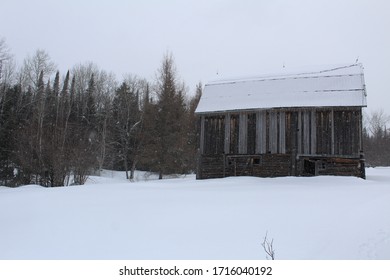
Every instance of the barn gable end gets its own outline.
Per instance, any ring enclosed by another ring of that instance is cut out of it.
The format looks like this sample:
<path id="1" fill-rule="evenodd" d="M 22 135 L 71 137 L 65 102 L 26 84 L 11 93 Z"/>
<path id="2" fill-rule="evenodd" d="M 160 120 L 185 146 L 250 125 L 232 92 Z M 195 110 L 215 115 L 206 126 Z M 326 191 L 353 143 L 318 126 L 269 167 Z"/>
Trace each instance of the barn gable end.
<path id="1" fill-rule="evenodd" d="M 197 178 L 201 179 L 243 175 L 248 176 L 273 177 L 280 176 L 341 175 L 364 177 L 364 164 L 362 142 L 362 107 L 366 107 L 366 96 L 362 64 L 353 64 L 333 68 L 289 74 L 255 77 L 257 78 L 214 81 L 205 85 L 204 91 L 196 111 L 199 118 L 200 141 Z"/>

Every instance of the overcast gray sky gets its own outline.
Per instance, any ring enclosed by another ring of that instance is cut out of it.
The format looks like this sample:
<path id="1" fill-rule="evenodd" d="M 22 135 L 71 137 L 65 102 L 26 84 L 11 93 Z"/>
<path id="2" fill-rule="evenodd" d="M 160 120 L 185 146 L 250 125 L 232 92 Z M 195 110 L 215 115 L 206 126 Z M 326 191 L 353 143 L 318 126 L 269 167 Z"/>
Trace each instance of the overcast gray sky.
<path id="1" fill-rule="evenodd" d="M 263 74 L 269 72 L 275 73 L 285 64 L 286 68 L 355 62 L 357 58 L 364 66 L 368 97 L 368 111 L 382 108 L 390 115 L 390 0 L 321 0 L 317 1 L 303 0 L 190 0 L 186 1 L 172 0 L 66 0 L 62 1 L 36 0 L 0 0 L 0 37 L 4 37 L 19 64 L 29 54 L 40 48 L 47 51 L 63 73 L 76 64 L 91 61 L 95 63 L 103 70 L 115 72 L 119 81 L 127 72 L 152 80 L 167 50 L 173 53 L 180 78 L 193 90 L 197 82 L 214 78 L 217 72 L 224 76 L 237 76 Z"/>

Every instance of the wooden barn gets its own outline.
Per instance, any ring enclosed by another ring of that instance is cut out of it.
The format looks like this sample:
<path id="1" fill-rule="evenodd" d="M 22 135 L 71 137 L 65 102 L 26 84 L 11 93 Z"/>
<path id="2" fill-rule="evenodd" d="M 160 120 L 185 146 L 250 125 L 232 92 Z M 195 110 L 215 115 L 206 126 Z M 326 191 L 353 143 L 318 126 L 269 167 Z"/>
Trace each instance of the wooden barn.
<path id="1" fill-rule="evenodd" d="M 199 150 L 197 179 L 216 178 L 231 176 L 252 176 L 267 177 L 290 176 L 339 175 L 365 177 L 362 137 L 362 107 L 366 107 L 366 92 L 362 64 L 352 64 L 305 71 L 297 73 L 284 73 L 277 75 L 269 75 L 247 78 L 212 81 L 206 84 L 196 111 L 199 121 Z"/>

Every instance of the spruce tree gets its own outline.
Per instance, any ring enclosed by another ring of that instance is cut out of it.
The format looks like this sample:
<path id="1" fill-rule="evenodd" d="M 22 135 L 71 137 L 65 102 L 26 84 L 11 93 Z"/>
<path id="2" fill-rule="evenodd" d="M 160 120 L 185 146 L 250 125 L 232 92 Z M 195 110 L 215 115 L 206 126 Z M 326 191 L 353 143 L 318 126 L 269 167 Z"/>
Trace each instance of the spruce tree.
<path id="1" fill-rule="evenodd" d="M 180 173 L 182 165 L 181 159 L 184 153 L 182 140 L 185 129 L 184 121 L 185 123 L 185 110 L 183 86 L 181 88 L 177 82 L 177 76 L 173 58 L 172 55 L 167 54 L 164 58 L 161 67 L 158 72 L 156 87 L 156 92 L 158 99 L 157 106 L 158 110 L 156 124 L 156 131 L 157 141 L 155 149 L 156 153 L 155 157 L 157 170 L 159 174 L 159 179 L 162 179 L 163 175 L 166 174 Z"/>
<path id="2" fill-rule="evenodd" d="M 17 186 L 17 180 L 15 171 L 17 168 L 15 157 L 16 145 L 16 132 L 18 125 L 18 121 L 20 117 L 18 113 L 18 103 L 21 97 L 20 88 L 21 87 L 15 86 L 12 88 L 7 88 L 4 93 L 3 97 L 0 101 L 0 185 L 11 186 Z"/>

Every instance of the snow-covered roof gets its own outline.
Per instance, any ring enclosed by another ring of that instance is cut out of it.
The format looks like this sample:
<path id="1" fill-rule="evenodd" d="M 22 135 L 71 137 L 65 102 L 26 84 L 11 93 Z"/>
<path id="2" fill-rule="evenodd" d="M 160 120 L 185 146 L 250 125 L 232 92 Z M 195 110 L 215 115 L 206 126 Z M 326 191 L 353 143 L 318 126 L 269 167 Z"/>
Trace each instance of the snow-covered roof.
<path id="1" fill-rule="evenodd" d="M 365 84 L 362 63 L 344 65 L 323 67 L 309 70 L 292 73 L 282 73 L 275 75 L 266 75 L 248 78 L 228 79 L 222 79 L 209 82 L 205 85 L 201 99 L 195 112 L 197 113 L 218 112 L 242 110 L 294 107 L 330 107 L 353 106 L 366 107 L 366 99 Z"/>

